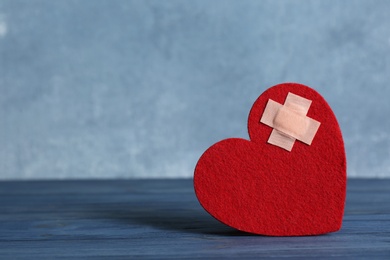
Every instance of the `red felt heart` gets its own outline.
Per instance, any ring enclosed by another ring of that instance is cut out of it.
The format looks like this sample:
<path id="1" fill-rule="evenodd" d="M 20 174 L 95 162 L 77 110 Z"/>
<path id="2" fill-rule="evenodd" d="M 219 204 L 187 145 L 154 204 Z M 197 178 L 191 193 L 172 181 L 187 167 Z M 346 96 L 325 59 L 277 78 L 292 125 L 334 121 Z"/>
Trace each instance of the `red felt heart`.
<path id="1" fill-rule="evenodd" d="M 314 90 L 304 85 L 293 83 L 284 83 L 272 87 L 264 92 L 255 102 L 249 114 L 248 125 L 250 140 L 235 138 L 225 139 L 213 145 L 205 151 L 196 165 L 194 177 L 194 186 L 197 197 L 203 208 L 218 220 L 236 229 L 252 233 L 274 236 L 291 236 L 314 235 L 337 231 L 341 228 L 346 192 L 346 159 L 343 140 L 339 126 L 334 114 L 325 100 Z M 259 122 L 269 98 L 281 104 L 285 102 L 288 91 L 312 101 L 307 116 L 320 122 L 321 124 L 311 144 L 307 145 L 297 140 L 290 152 L 267 142 L 273 128 Z"/>

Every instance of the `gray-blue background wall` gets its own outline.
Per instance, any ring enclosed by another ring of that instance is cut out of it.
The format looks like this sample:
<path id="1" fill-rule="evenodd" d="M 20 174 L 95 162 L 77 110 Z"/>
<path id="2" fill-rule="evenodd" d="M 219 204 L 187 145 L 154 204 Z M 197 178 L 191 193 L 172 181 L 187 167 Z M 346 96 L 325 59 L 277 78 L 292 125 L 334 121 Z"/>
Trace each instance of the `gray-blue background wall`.
<path id="1" fill-rule="evenodd" d="M 246 121 L 249 110 L 256 99 L 266 88 L 281 82 L 299 82 L 313 87 L 326 98 L 338 118 L 346 144 L 349 177 L 390 177 L 390 104 L 390 1 L 121 1 L 117 0 L 95 1 L 36 1 L 0 0 L 0 179 L 148 177 L 191 177 L 197 160 L 203 151 L 218 140 L 229 137 L 247 137 Z"/>

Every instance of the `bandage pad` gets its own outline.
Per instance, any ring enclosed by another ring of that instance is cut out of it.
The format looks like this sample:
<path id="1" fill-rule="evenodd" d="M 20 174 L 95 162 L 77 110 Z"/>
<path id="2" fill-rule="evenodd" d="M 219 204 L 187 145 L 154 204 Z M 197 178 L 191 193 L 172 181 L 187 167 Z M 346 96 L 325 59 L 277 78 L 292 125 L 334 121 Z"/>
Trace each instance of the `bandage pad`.
<path id="1" fill-rule="evenodd" d="M 298 140 L 309 145 L 311 144 L 320 125 L 320 122 L 306 116 L 312 101 L 289 92 L 286 98 L 284 105 L 278 103 L 270 99 L 268 101 L 260 122 L 274 128 L 267 142 L 280 147 L 288 151 L 291 151 L 296 140 Z"/>

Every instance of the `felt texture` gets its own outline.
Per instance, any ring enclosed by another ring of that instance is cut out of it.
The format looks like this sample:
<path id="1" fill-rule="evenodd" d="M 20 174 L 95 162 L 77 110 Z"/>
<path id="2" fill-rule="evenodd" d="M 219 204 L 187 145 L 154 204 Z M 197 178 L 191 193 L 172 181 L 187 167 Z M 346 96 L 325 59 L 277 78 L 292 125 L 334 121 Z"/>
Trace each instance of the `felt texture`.
<path id="1" fill-rule="evenodd" d="M 250 111 L 248 121 L 248 129 L 250 140 L 235 138 L 226 139 L 216 143 L 206 150 L 200 158 L 195 168 L 194 179 L 194 187 L 196 195 L 203 208 L 219 221 L 239 230 L 252 233 L 273 236 L 292 236 L 315 235 L 336 231 L 341 228 L 346 194 L 346 159 L 344 145 L 341 132 L 335 116 L 328 104 L 316 91 L 306 86 L 295 83 L 283 83 L 270 88 L 263 93 L 255 102 Z M 306 116 L 322 122 L 310 146 L 301 142 L 295 142 L 293 150 L 289 152 L 279 147 L 266 143 L 273 129 L 259 121 L 269 99 L 283 104 L 289 92 L 313 101 Z"/>

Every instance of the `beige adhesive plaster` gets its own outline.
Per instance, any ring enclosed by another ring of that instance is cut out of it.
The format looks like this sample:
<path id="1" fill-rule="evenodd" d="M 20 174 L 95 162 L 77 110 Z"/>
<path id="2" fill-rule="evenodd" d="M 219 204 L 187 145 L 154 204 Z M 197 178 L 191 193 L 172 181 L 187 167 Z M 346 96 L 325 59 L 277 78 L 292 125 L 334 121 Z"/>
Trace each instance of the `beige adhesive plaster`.
<path id="1" fill-rule="evenodd" d="M 320 125 L 320 122 L 306 116 L 312 101 L 299 96 L 292 93 L 288 93 L 284 106 L 270 99 L 268 101 L 260 122 L 274 128 L 268 140 L 268 143 L 278 146 L 288 151 L 291 151 L 296 139 L 310 145 Z"/>

